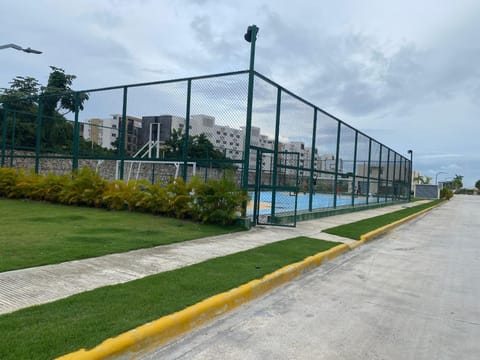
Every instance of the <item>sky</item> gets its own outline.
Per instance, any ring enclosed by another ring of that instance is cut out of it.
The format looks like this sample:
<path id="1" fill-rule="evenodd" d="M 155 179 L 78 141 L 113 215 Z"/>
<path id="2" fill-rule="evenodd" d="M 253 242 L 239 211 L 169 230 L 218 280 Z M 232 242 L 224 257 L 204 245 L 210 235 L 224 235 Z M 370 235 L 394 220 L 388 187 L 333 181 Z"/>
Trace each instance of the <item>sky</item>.
<path id="1" fill-rule="evenodd" d="M 0 0 L 2 23 L 0 30 L 0 45 L 11 43 L 43 51 L 39 56 L 10 49 L 0 50 L 0 88 L 6 88 L 15 76 L 31 76 L 46 84 L 51 64 L 77 76 L 73 89 L 84 89 L 169 79 L 248 69 L 250 47 L 242 38 L 248 25 L 255 24 L 259 27 L 256 50 L 255 69 L 295 93 L 407 157 L 409 148 L 413 150 L 414 170 L 439 181 L 447 181 L 457 175 L 463 175 L 465 187 L 472 187 L 480 177 L 480 100 L 480 41 L 480 2 L 476 0 L 402 0 L 271 1 L 157 0 L 83 0 L 74 2 L 57 0 Z"/>

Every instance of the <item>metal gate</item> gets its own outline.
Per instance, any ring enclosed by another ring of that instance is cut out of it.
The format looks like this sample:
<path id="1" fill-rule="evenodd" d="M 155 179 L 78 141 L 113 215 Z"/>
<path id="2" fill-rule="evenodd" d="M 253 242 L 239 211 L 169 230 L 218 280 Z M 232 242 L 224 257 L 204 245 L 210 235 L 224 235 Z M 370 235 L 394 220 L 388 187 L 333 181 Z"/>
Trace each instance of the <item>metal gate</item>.
<path id="1" fill-rule="evenodd" d="M 248 186 L 253 192 L 253 224 L 284 226 L 295 227 L 296 223 L 299 168 L 299 153 L 286 151 L 280 152 L 276 152 L 273 150 L 251 146 L 250 154 L 254 155 L 255 161 L 255 172 L 254 183 Z"/>

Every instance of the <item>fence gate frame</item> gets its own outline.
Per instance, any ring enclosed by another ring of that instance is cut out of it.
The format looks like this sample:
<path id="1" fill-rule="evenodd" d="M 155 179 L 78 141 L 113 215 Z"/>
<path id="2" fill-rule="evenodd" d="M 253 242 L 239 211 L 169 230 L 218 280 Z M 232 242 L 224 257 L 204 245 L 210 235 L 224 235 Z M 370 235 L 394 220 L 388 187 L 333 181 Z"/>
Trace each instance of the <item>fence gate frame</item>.
<path id="1" fill-rule="evenodd" d="M 296 152 L 283 151 L 280 154 L 274 150 L 255 146 L 250 146 L 250 152 L 256 154 L 254 183 L 248 186 L 249 190 L 253 192 L 253 220 L 252 225 L 266 225 L 292 227 L 296 227 L 297 215 L 297 204 L 299 188 L 299 164 L 300 154 Z M 278 213 L 276 204 L 277 198 L 277 192 L 288 193 L 291 198 L 292 207 L 286 212 Z M 261 213 L 262 193 L 271 193 L 271 206 L 269 214 Z M 262 161 L 265 153 L 270 160 L 268 164 L 270 168 L 266 169 L 267 164 Z M 289 180 L 294 184 L 286 184 L 287 172 L 289 170 Z M 279 184 L 282 174 L 284 174 L 284 183 Z"/>

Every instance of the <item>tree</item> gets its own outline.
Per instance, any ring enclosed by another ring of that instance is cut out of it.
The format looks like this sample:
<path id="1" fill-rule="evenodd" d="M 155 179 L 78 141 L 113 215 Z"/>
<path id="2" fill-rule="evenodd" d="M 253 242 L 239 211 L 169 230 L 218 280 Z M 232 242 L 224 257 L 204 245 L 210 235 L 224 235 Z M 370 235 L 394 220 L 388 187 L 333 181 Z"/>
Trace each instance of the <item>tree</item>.
<path id="1" fill-rule="evenodd" d="M 187 157 L 188 156 L 189 160 L 218 160 L 226 158 L 225 154 L 221 151 L 215 148 L 205 133 L 203 133 L 189 137 Z M 182 129 L 173 129 L 170 138 L 165 143 L 167 150 L 166 156 L 169 158 L 183 158 L 184 150 L 185 136 L 182 132 Z"/>
<path id="2" fill-rule="evenodd" d="M 456 174 L 452 181 L 453 184 L 456 190 L 457 189 L 463 188 L 463 184 L 462 179 L 463 181 L 463 176 L 459 175 Z"/>
<path id="3" fill-rule="evenodd" d="M 11 88 L 2 88 L 2 94 L 0 94 L 0 103 L 2 103 L 6 109 L 21 111 L 32 111 L 39 95 L 40 85 L 36 79 L 32 77 L 26 77 L 18 76 L 9 83 Z"/>
<path id="4" fill-rule="evenodd" d="M 421 184 L 430 184 L 432 177 L 428 176 L 418 175 L 413 180 L 418 183 Z"/>
<path id="5" fill-rule="evenodd" d="M 480 180 L 477 180 L 475 184 L 475 186 L 479 191 L 480 189 Z"/>
<path id="6" fill-rule="evenodd" d="M 73 81 L 77 77 L 74 75 L 66 74 L 63 69 L 52 66 L 50 66 L 52 71 L 49 76 L 47 86 L 41 88 L 41 93 L 43 101 L 43 110 L 45 115 L 52 115 L 56 112 L 63 116 L 75 110 L 75 93 L 71 88 Z M 80 111 L 84 109 L 83 103 L 90 98 L 87 93 L 78 93 L 78 107 Z M 61 110 L 67 110 L 61 114 Z"/>
<path id="7" fill-rule="evenodd" d="M 47 85 L 42 87 L 36 78 L 18 76 L 10 82 L 10 89 L 3 88 L 0 94 L 0 102 L 7 111 L 7 124 L 9 133 L 13 131 L 13 113 L 15 113 L 15 147 L 35 148 L 36 138 L 36 129 L 38 112 L 42 109 L 41 117 L 42 121 L 41 143 L 42 148 L 57 151 L 70 151 L 73 146 L 73 124 L 65 119 L 64 115 L 75 110 L 75 93 L 71 88 L 75 75 L 66 74 L 64 70 L 50 65 L 51 71 Z M 88 93 L 78 93 L 78 109 L 83 110 L 85 101 L 89 98 Z M 80 147 L 82 147 L 83 138 L 80 138 Z M 38 105 L 42 102 L 42 108 Z"/>

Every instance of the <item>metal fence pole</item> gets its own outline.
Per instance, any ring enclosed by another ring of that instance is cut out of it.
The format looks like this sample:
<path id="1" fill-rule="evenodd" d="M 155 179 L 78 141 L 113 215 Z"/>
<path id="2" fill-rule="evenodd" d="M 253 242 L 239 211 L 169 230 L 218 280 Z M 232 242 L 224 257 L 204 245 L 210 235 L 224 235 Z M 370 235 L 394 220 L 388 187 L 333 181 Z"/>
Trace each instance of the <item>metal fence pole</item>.
<path id="1" fill-rule="evenodd" d="M 15 137 L 16 119 L 16 111 L 14 111 L 13 114 L 12 122 L 11 141 L 10 160 L 10 167 L 13 167 L 13 161 L 15 153 Z"/>
<path id="2" fill-rule="evenodd" d="M 42 124 L 43 102 L 41 97 L 40 96 L 39 100 L 37 116 L 37 127 L 36 136 L 35 157 L 35 174 L 39 174 L 39 165 L 41 146 Z"/>
<path id="3" fill-rule="evenodd" d="M 187 82 L 187 94 L 186 113 L 185 130 L 183 148 L 183 163 L 182 176 L 185 183 L 187 180 L 187 172 L 188 152 L 189 136 L 190 122 L 190 118 L 191 96 L 191 80 L 190 78 Z"/>
<path id="4" fill-rule="evenodd" d="M 370 184 L 370 180 L 371 166 L 371 156 L 372 144 L 372 140 L 373 139 L 369 138 L 369 145 L 368 164 L 367 183 L 366 203 L 367 204 L 369 204 Z"/>
<path id="5" fill-rule="evenodd" d="M 314 110 L 313 125 L 312 144 L 311 148 L 312 150 L 310 166 L 311 171 L 310 172 L 310 184 L 309 205 L 309 211 L 312 211 L 313 207 L 313 195 L 315 191 L 314 175 L 315 169 L 315 150 L 316 140 L 317 118 L 317 110 L 315 107 Z"/>
<path id="6" fill-rule="evenodd" d="M 353 173 L 352 186 L 352 207 L 356 206 L 355 205 L 355 201 L 356 181 L 356 172 L 357 168 L 356 166 L 357 158 L 358 138 L 358 131 L 355 131 L 355 135 L 354 154 Z"/>
<path id="7" fill-rule="evenodd" d="M 410 150 L 408 151 L 410 155 L 409 171 L 408 192 L 408 200 L 410 203 L 411 199 L 412 186 L 413 170 L 413 150 Z"/>
<path id="8" fill-rule="evenodd" d="M 126 139 L 127 135 L 127 103 L 128 95 L 127 97 L 128 87 L 125 86 L 123 89 L 123 99 L 122 118 L 121 125 L 119 131 L 120 132 L 119 147 L 120 162 L 119 171 L 119 177 L 122 181 L 124 178 L 125 144 Z"/>
<path id="9" fill-rule="evenodd" d="M 72 171 L 74 171 L 78 170 L 79 145 L 80 138 L 79 129 L 80 131 L 79 116 L 79 93 L 75 91 L 75 99 L 74 97 L 75 102 L 74 106 L 75 106 L 74 122 L 73 143 L 73 148 L 72 167 Z"/>
<path id="10" fill-rule="evenodd" d="M 378 171 L 377 190 L 377 203 L 381 202 L 380 201 L 379 191 L 380 191 L 381 178 L 382 166 L 381 167 L 382 161 L 382 149 L 383 145 L 382 144 L 378 144 L 380 145 L 379 154 Z"/>
<path id="11" fill-rule="evenodd" d="M 397 155 L 394 151 L 393 171 L 392 182 L 392 190 L 393 192 L 392 201 L 396 200 L 397 191 L 396 188 L 396 161 Z"/>
<path id="12" fill-rule="evenodd" d="M 389 177 L 390 159 L 390 149 L 388 149 L 387 156 L 387 162 L 386 179 L 386 185 L 385 198 L 385 202 L 389 201 L 388 200 L 388 191 L 390 183 Z"/>
<path id="13" fill-rule="evenodd" d="M 2 110 L 2 147 L 1 164 L 2 168 L 5 164 L 6 142 L 7 134 L 6 136 L 7 130 L 7 109 L 4 107 Z"/>
<path id="14" fill-rule="evenodd" d="M 276 199 L 277 175 L 277 171 L 279 139 L 279 133 L 281 114 L 281 101 L 282 91 L 280 87 L 277 87 L 277 93 L 276 116 L 275 134 L 274 145 L 273 161 L 272 186 L 272 194 L 271 209 L 271 213 L 272 219 L 275 215 Z"/>
<path id="15" fill-rule="evenodd" d="M 258 32 L 258 26 L 253 25 L 248 28 L 250 32 L 250 36 L 249 41 L 247 38 L 248 31 L 246 35 L 246 40 L 251 42 L 250 53 L 250 57 L 249 76 L 248 83 L 247 106 L 246 122 L 245 133 L 244 156 L 243 167 L 244 165 L 243 173 L 242 186 L 246 191 L 248 187 L 249 169 L 250 143 L 252 120 L 253 100 L 254 78 L 254 66 L 255 50 L 256 36 Z"/>
<path id="16" fill-rule="evenodd" d="M 340 142 L 341 128 L 341 124 L 338 120 L 337 123 L 337 141 L 336 148 L 335 165 L 334 186 L 334 198 L 333 207 L 335 208 L 337 207 L 338 179 L 339 156 L 340 148 Z"/>

